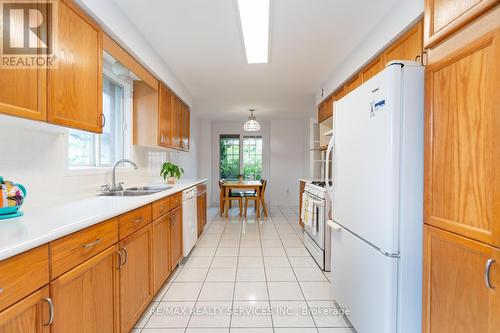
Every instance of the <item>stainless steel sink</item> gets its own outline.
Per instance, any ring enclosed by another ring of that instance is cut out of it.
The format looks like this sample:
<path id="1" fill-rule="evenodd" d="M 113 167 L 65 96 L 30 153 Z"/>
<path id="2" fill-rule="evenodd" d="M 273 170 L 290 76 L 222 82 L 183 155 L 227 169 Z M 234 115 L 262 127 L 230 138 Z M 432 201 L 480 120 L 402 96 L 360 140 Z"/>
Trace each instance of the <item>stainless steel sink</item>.
<path id="1" fill-rule="evenodd" d="M 172 186 L 162 185 L 155 185 L 151 186 L 133 187 L 125 189 L 125 191 L 153 191 L 158 192 L 166 190 L 172 188 Z"/>
<path id="2" fill-rule="evenodd" d="M 163 185 L 160 185 L 156 186 L 133 187 L 124 190 L 118 191 L 111 191 L 100 194 L 99 196 L 114 196 L 112 197 L 119 196 L 137 196 L 148 195 L 156 193 L 170 189 L 172 186 Z"/>

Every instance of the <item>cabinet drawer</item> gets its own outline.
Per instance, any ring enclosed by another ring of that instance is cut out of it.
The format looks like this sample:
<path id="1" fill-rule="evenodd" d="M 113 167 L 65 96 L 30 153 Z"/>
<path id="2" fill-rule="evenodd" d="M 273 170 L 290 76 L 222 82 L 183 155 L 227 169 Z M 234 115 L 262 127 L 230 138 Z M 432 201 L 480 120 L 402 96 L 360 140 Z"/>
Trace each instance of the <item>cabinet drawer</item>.
<path id="1" fill-rule="evenodd" d="M 119 239 L 122 239 L 130 235 L 137 230 L 143 227 L 152 221 L 151 218 L 151 205 L 146 205 L 123 215 L 118 218 L 119 223 Z"/>
<path id="2" fill-rule="evenodd" d="M 173 209 L 181 205 L 182 203 L 182 192 L 181 192 L 174 194 L 170 196 L 170 209 Z"/>
<path id="3" fill-rule="evenodd" d="M 170 209 L 170 197 L 166 197 L 157 201 L 152 204 L 152 219 L 154 220 L 163 215 L 167 213 Z"/>
<path id="4" fill-rule="evenodd" d="M 6 308 L 45 285 L 49 283 L 49 276 L 48 245 L 41 246 L 0 262 L 0 311 Z"/>
<path id="5" fill-rule="evenodd" d="M 50 243 L 51 261 L 51 279 L 55 278 L 104 250 L 118 241 L 118 230 L 117 219 L 106 221 L 56 240 Z"/>

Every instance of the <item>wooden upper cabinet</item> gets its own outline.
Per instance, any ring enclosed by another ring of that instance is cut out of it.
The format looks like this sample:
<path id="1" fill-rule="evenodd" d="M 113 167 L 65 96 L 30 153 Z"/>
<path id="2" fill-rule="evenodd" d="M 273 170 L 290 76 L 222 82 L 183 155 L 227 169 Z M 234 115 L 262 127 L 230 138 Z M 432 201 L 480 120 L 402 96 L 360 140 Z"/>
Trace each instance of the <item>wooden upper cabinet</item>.
<path id="1" fill-rule="evenodd" d="M 320 123 L 326 120 L 331 117 L 332 117 L 333 113 L 333 96 L 331 96 L 321 103 L 318 109 L 318 122 Z"/>
<path id="2" fill-rule="evenodd" d="M 425 0 L 425 10 L 424 47 L 432 47 L 440 41 L 454 33 L 488 10 L 500 2 L 497 0 Z"/>
<path id="3" fill-rule="evenodd" d="M 118 257 L 116 253 L 119 248 L 115 245 L 111 247 L 52 281 L 50 285 L 54 308 L 54 320 L 51 333 L 82 332 L 102 332 L 119 333 L 118 293 L 119 283 Z"/>
<path id="4" fill-rule="evenodd" d="M 371 78 L 377 74 L 384 69 L 384 64 L 383 57 L 379 56 L 365 67 L 361 72 L 362 82 L 366 82 Z"/>
<path id="5" fill-rule="evenodd" d="M 402 36 L 398 39 L 387 49 L 385 51 L 383 55 L 383 59 L 382 70 L 390 61 L 397 60 L 421 61 L 422 51 L 423 46 L 422 45 L 423 23 L 424 22 L 420 21 L 415 25 L 408 31 Z"/>
<path id="6" fill-rule="evenodd" d="M 56 68 L 48 70 L 48 121 L 55 124 L 98 133 L 102 132 L 103 121 L 102 114 L 102 32 L 98 25 L 71 2 L 60 1 L 58 8 L 58 36 L 55 41 L 54 51 L 57 61 Z"/>
<path id="7" fill-rule="evenodd" d="M 171 261 L 170 225 L 171 214 L 166 214 L 153 221 L 153 277 L 154 293 L 158 292 L 172 271 L 171 266 Z"/>
<path id="8" fill-rule="evenodd" d="M 425 183 L 424 216 L 427 223 L 500 248 L 500 114 L 498 108 L 500 97 L 500 7 L 494 17 L 484 17 L 486 22 L 477 21 L 477 26 L 472 26 L 440 45 L 429 53 L 429 65 L 426 69 L 425 146 Z M 495 27 L 491 31 L 484 33 L 487 27 Z"/>
<path id="9" fill-rule="evenodd" d="M 190 112 L 188 106 L 183 103 L 181 103 L 181 147 L 182 149 L 187 151 L 189 150 L 190 138 Z"/>
<path id="10" fill-rule="evenodd" d="M 362 84 L 362 76 L 359 74 L 357 74 L 354 78 L 349 81 L 345 86 L 345 93 L 346 95 L 358 87 Z"/>
<path id="11" fill-rule="evenodd" d="M 171 218 L 170 233 L 171 254 L 171 258 L 172 270 L 176 267 L 183 258 L 183 248 L 182 225 L 182 206 L 179 206 L 170 213 Z"/>
<path id="12" fill-rule="evenodd" d="M 49 287 L 47 286 L 30 295 L 22 300 L 1 312 L 0 313 L 0 333 L 15 333 L 19 332 L 26 333 L 50 333 L 50 328 L 49 321 L 50 317 L 49 298 Z"/>
<path id="13" fill-rule="evenodd" d="M 172 129 L 172 119 L 173 111 L 172 98 L 173 94 L 162 84 L 160 84 L 159 94 L 158 113 L 158 125 L 159 137 L 158 141 L 160 146 L 168 147 L 171 145 Z"/>
<path id="14" fill-rule="evenodd" d="M 455 332 L 478 332 L 491 333 L 500 331 L 500 251 L 484 244 L 429 226 L 424 226 L 424 248 L 423 303 L 423 332 L 428 333 Z M 497 260 L 491 266 L 489 273 L 485 270 L 488 259 Z M 486 273 L 491 284 L 495 289 L 488 288 L 485 279 Z"/>
<path id="15" fill-rule="evenodd" d="M 173 108 L 172 117 L 172 127 L 171 146 L 174 148 L 181 149 L 181 130 L 182 122 L 181 124 L 182 118 L 182 107 L 181 102 L 176 96 L 172 96 L 172 104 Z"/>
<path id="16" fill-rule="evenodd" d="M 44 69 L 8 69 L 0 68 L 0 113 L 25 118 L 42 121 L 47 121 L 46 106 L 46 75 L 47 71 Z"/>
<path id="17" fill-rule="evenodd" d="M 152 226 L 149 224 L 120 242 L 120 251 L 122 254 L 122 263 L 120 271 L 120 320 L 121 332 L 129 332 L 137 321 L 152 299 L 153 295 L 152 250 L 153 241 L 152 234 Z"/>

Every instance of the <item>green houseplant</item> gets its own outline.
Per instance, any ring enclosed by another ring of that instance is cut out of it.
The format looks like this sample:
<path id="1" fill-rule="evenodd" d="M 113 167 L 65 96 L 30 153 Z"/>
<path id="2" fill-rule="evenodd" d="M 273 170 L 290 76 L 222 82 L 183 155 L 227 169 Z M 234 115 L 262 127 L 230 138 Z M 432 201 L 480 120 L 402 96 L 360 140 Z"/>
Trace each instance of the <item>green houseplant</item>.
<path id="1" fill-rule="evenodd" d="M 161 168 L 160 175 L 170 184 L 174 184 L 176 180 L 176 179 L 180 179 L 180 178 L 184 172 L 183 168 L 180 167 L 172 163 L 168 162 L 167 162 L 162 165 L 162 170 Z"/>

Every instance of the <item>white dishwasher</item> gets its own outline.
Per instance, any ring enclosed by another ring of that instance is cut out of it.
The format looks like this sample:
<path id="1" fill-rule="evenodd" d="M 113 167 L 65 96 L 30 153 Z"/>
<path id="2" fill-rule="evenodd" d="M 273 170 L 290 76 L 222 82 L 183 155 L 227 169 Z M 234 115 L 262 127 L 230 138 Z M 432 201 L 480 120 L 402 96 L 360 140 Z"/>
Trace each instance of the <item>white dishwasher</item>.
<path id="1" fill-rule="evenodd" d="M 182 196 L 182 219 L 183 241 L 183 256 L 187 257 L 194 246 L 197 240 L 197 187 L 192 187 L 188 189 L 183 191 Z"/>

